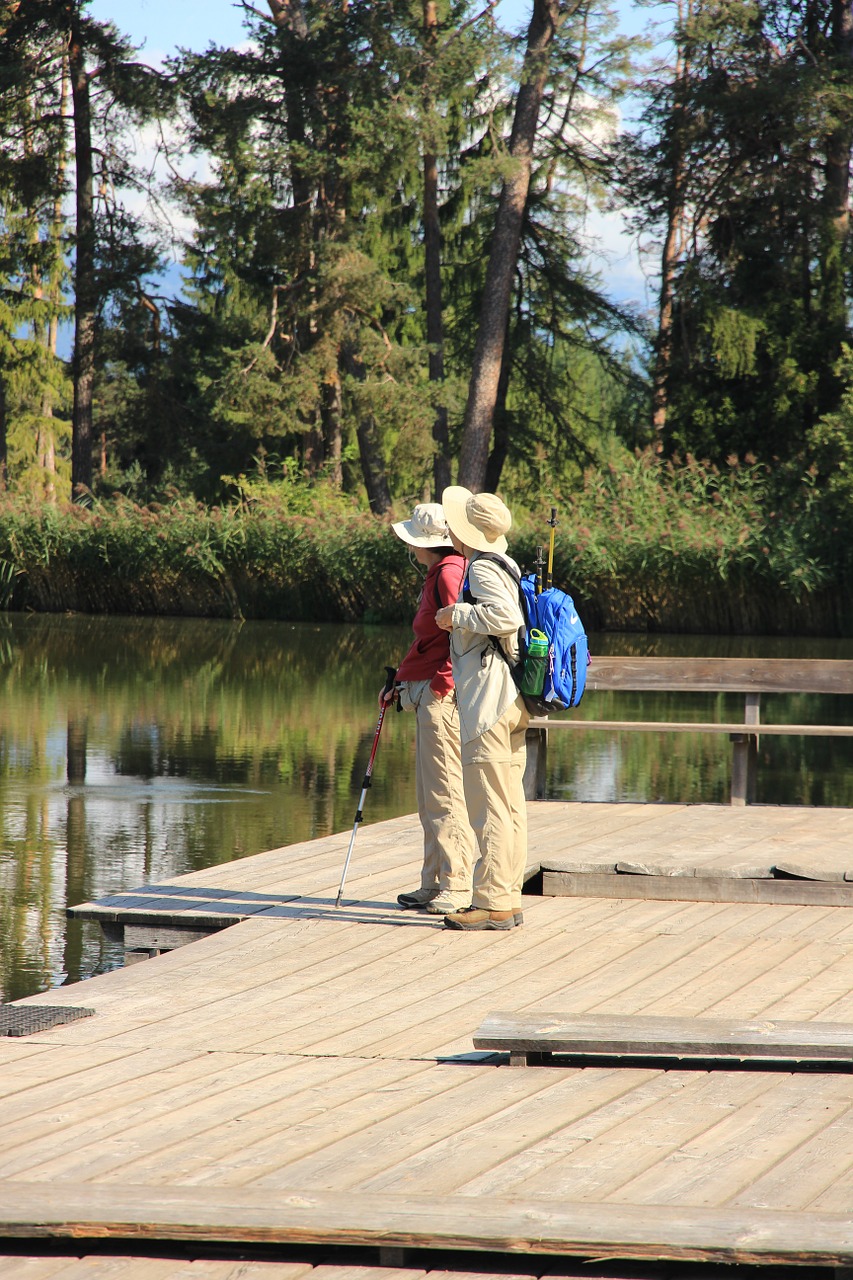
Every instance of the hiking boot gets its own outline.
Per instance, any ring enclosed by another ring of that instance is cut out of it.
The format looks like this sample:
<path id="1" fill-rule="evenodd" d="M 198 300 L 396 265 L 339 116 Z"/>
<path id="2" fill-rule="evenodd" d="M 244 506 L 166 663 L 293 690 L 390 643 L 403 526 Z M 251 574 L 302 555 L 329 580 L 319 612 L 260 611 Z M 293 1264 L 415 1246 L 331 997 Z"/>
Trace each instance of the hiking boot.
<path id="1" fill-rule="evenodd" d="M 443 915 L 454 914 L 468 909 L 471 904 L 471 891 L 460 891 L 444 890 L 426 906 L 428 913 Z"/>
<path id="2" fill-rule="evenodd" d="M 472 906 L 464 910 L 444 917 L 444 926 L 451 929 L 475 931 L 496 930 L 502 931 L 514 929 L 515 924 L 513 911 L 492 911 Z"/>
<path id="3" fill-rule="evenodd" d="M 424 907 L 438 896 L 439 892 L 439 888 L 427 889 L 422 888 L 406 893 L 402 893 L 397 896 L 397 901 L 400 907 L 404 909 L 408 909 Z"/>

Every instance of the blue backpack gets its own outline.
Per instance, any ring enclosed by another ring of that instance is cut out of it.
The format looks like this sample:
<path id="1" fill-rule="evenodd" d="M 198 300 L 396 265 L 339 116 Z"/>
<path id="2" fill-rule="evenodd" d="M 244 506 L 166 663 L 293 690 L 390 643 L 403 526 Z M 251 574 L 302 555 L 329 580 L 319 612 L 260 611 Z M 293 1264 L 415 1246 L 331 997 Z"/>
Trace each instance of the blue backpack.
<path id="1" fill-rule="evenodd" d="M 518 663 L 511 667 L 516 685 L 521 685 L 530 632 L 536 628 L 547 636 L 548 652 L 544 685 L 541 695 L 522 694 L 530 714 L 542 715 L 575 707 L 580 703 L 585 688 L 587 669 L 590 659 L 587 636 L 571 596 L 556 587 L 550 587 L 536 594 L 536 576 L 531 573 L 520 578 L 502 556 L 482 552 L 477 559 L 487 559 L 502 566 L 518 585 L 519 600 L 525 619 L 524 633 L 519 632 L 521 654 Z M 465 578 L 463 599 L 475 602 Z M 494 636 L 492 641 L 504 657 L 504 651 Z"/>

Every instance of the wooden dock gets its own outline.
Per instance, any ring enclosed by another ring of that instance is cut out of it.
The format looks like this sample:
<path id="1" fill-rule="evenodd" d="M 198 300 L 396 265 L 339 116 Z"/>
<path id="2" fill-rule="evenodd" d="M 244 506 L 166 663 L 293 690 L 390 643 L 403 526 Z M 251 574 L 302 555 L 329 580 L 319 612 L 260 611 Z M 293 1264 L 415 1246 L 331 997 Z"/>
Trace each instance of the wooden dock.
<path id="1" fill-rule="evenodd" d="M 641 1260 L 853 1266 L 853 1063 L 740 1062 L 657 1064 L 629 1060 L 510 1068 L 507 1054 L 473 1047 L 477 1029 L 495 1010 L 631 1018 L 853 1025 L 853 815 L 850 811 L 536 802 L 529 806 L 531 873 L 576 877 L 570 896 L 528 895 L 524 926 L 507 933 L 466 934 L 445 930 L 437 917 L 397 910 L 395 893 L 416 884 L 421 830 L 411 816 L 361 829 L 342 908 L 333 905 L 349 833 L 258 855 L 135 892 L 136 903 L 81 904 L 82 913 L 113 912 L 108 927 L 183 930 L 203 937 L 139 964 L 17 1003 L 15 1008 L 93 1010 L 91 1015 L 29 1035 L 0 1039 L 0 1278 L 65 1275 L 52 1264 L 75 1257 L 74 1280 L 109 1274 L 139 1280 L 267 1275 L 269 1280 L 416 1279 L 466 1268 L 496 1274 L 597 1276 L 595 1260 L 620 1260 L 606 1274 L 632 1277 Z M 790 895 L 771 901 L 696 900 L 697 884 L 742 882 Z M 254 1258 L 246 1272 L 191 1252 L 202 1242 L 226 1250 L 276 1247 L 276 1260 Z M 626 887 L 648 879 L 653 896 L 602 895 L 601 876 Z M 90 1241 L 110 1242 L 109 1272 Z M 832 891 L 832 901 L 802 901 L 810 890 Z M 659 898 L 657 880 L 676 886 L 678 897 Z M 142 1241 L 166 1251 L 158 1258 L 142 1257 Z"/>

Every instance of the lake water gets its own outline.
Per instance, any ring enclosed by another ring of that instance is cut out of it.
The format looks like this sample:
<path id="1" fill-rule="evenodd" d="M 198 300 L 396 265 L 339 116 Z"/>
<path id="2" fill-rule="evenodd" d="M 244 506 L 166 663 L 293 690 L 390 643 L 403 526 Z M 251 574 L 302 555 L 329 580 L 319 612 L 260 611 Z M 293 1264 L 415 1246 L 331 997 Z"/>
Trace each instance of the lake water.
<path id="1" fill-rule="evenodd" d="M 6 1001 L 84 978 L 122 963 L 121 948 L 104 940 L 98 926 L 65 922 L 66 906 L 327 833 L 351 829 L 376 724 L 376 696 L 387 664 L 395 666 L 411 639 L 407 628 L 0 614 L 0 994 Z M 549 798 L 607 801 L 727 802 L 731 746 L 724 736 L 590 733 L 552 734 L 547 790 Z M 757 800 L 762 803 L 853 805 L 853 740 L 763 737 L 761 741 Z M 594 654 L 853 657 L 853 642 L 742 637 L 592 636 Z M 386 718 L 364 814 L 365 824 L 414 811 L 413 718 L 393 713 Z M 593 694 L 575 714 L 591 718 L 740 719 L 743 701 L 737 696 Z M 762 717 L 769 720 L 843 722 L 849 715 L 849 698 L 763 698 Z"/>

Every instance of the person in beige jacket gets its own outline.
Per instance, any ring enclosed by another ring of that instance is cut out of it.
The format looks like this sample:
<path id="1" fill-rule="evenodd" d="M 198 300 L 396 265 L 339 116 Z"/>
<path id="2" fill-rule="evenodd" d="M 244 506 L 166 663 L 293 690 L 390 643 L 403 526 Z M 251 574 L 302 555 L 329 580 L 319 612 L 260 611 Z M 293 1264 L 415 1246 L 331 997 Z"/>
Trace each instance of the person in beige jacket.
<path id="1" fill-rule="evenodd" d="M 529 717 L 509 668 L 519 659 L 519 634 L 525 623 L 516 582 L 506 570 L 482 553 L 497 555 L 518 572 L 518 568 L 508 555 L 506 534 L 513 520 L 507 506 L 492 493 L 475 494 L 459 486 L 451 486 L 442 493 L 442 504 L 453 544 L 469 561 L 467 579 L 457 603 L 437 610 L 436 625 L 450 632 L 450 651 L 459 712 L 463 782 L 469 819 L 478 839 L 479 857 L 474 870 L 472 907 L 445 917 L 445 927 L 463 930 L 508 930 L 522 922 L 521 891 L 527 856 L 527 820 L 523 781 L 526 758 L 525 735 Z"/>

